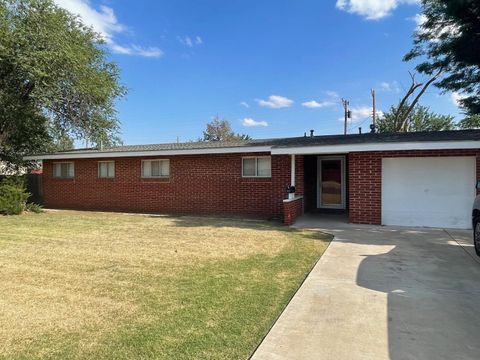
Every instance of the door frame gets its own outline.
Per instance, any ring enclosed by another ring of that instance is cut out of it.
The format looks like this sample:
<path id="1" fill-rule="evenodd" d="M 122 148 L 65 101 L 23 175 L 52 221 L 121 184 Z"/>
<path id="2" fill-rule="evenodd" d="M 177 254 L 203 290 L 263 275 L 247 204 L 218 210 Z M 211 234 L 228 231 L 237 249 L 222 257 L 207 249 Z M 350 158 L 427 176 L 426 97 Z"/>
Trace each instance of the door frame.
<path id="1" fill-rule="evenodd" d="M 335 156 L 317 156 L 317 208 L 322 209 L 342 209 L 342 210 L 346 209 L 346 181 L 345 156 L 341 155 Z M 342 182 L 341 191 L 341 205 L 321 205 L 321 197 L 322 193 L 320 183 L 322 176 L 322 169 L 321 165 L 323 160 L 340 160 L 341 164 L 341 184 Z"/>

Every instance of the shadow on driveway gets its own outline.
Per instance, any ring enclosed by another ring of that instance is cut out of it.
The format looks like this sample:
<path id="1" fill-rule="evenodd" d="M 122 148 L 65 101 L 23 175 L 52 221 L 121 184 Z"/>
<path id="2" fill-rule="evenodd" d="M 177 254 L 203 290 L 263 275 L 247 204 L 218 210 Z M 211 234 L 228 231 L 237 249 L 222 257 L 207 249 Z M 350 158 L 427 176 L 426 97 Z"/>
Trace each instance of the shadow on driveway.
<path id="1" fill-rule="evenodd" d="M 335 235 L 335 239 L 251 359 L 257 360 L 316 359 L 387 359 L 400 360 L 409 359 L 446 359 L 480 359 L 480 344 L 477 337 L 480 332 L 480 261 L 474 256 L 470 231 L 350 225 L 336 221 L 300 221 L 297 227 L 321 230 Z"/>
<path id="2" fill-rule="evenodd" d="M 385 234 L 383 242 L 394 245 L 393 249 L 384 254 L 368 255 L 362 260 L 358 269 L 356 282 L 359 286 L 387 294 L 388 347 L 391 360 L 408 359 L 480 359 L 480 345 L 478 338 L 480 327 L 480 314 L 478 310 L 480 303 L 480 264 L 465 251 L 448 231 L 436 230 L 422 230 L 392 229 L 389 237 L 389 230 L 382 230 Z M 369 242 L 359 241 L 367 246 Z"/>

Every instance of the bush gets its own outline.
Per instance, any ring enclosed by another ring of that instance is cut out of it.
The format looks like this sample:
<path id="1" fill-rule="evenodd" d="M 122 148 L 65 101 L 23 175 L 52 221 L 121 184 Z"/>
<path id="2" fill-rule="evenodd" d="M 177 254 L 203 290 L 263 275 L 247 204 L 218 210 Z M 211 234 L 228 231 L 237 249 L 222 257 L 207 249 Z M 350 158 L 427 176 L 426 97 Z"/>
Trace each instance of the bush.
<path id="1" fill-rule="evenodd" d="M 43 207 L 40 205 L 33 203 L 27 203 L 26 206 L 26 210 L 30 212 L 37 213 L 43 213 L 44 211 Z"/>
<path id="2" fill-rule="evenodd" d="M 11 176 L 4 179 L 0 182 L 0 214 L 9 215 L 17 215 L 22 213 L 26 208 L 26 202 L 30 194 L 26 192 L 24 178 L 19 176 Z"/>

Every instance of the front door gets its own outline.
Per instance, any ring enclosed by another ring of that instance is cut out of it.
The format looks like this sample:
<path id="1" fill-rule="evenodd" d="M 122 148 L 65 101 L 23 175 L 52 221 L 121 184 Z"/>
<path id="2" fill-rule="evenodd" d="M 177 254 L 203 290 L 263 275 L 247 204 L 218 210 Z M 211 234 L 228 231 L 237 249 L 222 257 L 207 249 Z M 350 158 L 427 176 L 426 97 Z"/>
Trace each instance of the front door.
<path id="1" fill-rule="evenodd" d="M 320 208 L 345 209 L 345 158 L 342 156 L 331 156 L 327 157 L 318 157 L 317 191 L 318 195 L 317 203 L 317 207 Z"/>

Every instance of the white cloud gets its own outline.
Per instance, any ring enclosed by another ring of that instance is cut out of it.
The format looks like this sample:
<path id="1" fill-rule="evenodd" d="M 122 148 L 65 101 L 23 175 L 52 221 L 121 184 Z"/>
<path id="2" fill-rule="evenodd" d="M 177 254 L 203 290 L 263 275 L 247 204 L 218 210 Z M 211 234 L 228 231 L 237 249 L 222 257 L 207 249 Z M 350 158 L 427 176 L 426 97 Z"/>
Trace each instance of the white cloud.
<path id="1" fill-rule="evenodd" d="M 372 113 L 373 111 L 371 107 L 367 106 L 356 106 L 358 107 L 354 107 L 350 108 L 351 114 L 351 118 L 349 119 L 349 123 L 358 123 L 372 117 Z M 384 116 L 384 115 L 383 111 L 379 110 L 378 109 L 376 113 L 378 118 L 380 118 Z M 340 117 L 338 121 L 344 121 L 344 117 Z"/>
<path id="2" fill-rule="evenodd" d="M 331 98 L 339 98 L 339 94 L 337 92 L 333 91 L 325 91 L 325 94 Z"/>
<path id="3" fill-rule="evenodd" d="M 303 101 L 302 106 L 309 108 L 321 108 L 334 106 L 339 103 L 339 94 L 334 91 L 327 91 L 323 92 L 328 96 L 328 98 L 322 101 L 311 100 L 311 101 L 304 102 Z"/>
<path id="4" fill-rule="evenodd" d="M 83 23 L 87 26 L 91 27 L 95 31 L 100 34 L 112 51 L 116 53 L 130 55 L 135 55 L 147 57 L 160 57 L 164 54 L 158 47 L 149 47 L 145 48 L 135 44 L 126 46 L 118 44 L 115 40 L 115 35 L 127 31 L 127 27 L 119 22 L 112 8 L 102 4 L 97 10 L 91 5 L 89 0 L 54 0 L 57 5 L 74 14 L 79 16 Z"/>
<path id="5" fill-rule="evenodd" d="M 257 121 L 251 118 L 244 118 L 242 122 L 242 125 L 248 127 L 255 127 L 259 126 L 266 127 L 268 126 L 268 123 L 265 121 Z"/>
<path id="6" fill-rule="evenodd" d="M 182 36 L 177 36 L 178 41 L 182 44 L 190 48 L 203 44 L 203 41 L 201 37 L 199 36 L 192 37 L 188 36 L 180 37 Z"/>
<path id="7" fill-rule="evenodd" d="M 440 37 L 445 34 L 449 34 L 449 36 L 459 36 L 461 32 L 457 25 L 451 24 L 444 24 L 438 25 L 432 29 L 427 29 L 423 27 L 428 18 L 423 14 L 417 14 L 414 16 L 407 19 L 416 22 L 416 27 L 415 31 L 421 34 L 429 34 L 429 40 L 433 42 L 438 42 Z"/>
<path id="8" fill-rule="evenodd" d="M 261 106 L 273 108 L 277 109 L 278 108 L 282 108 L 289 107 L 293 105 L 294 101 L 285 97 L 277 95 L 271 95 L 267 100 L 257 99 L 256 98 L 257 103 Z"/>
<path id="9" fill-rule="evenodd" d="M 416 24 L 416 31 L 421 31 L 423 24 L 426 22 L 427 18 L 424 14 L 416 14 L 416 15 L 410 18 L 409 19 L 414 21 Z"/>
<path id="10" fill-rule="evenodd" d="M 450 96 L 450 98 L 451 102 L 457 106 L 460 106 L 460 100 L 464 99 L 465 97 L 465 96 L 457 92 L 452 92 Z"/>
<path id="11" fill-rule="evenodd" d="M 134 52 L 133 54 L 137 54 L 141 56 L 148 57 L 160 57 L 164 55 L 163 51 L 156 47 L 141 47 L 134 45 L 133 44 L 132 48 Z"/>
<path id="12" fill-rule="evenodd" d="M 321 108 L 333 106 L 336 104 L 335 102 L 327 100 L 328 101 L 324 101 L 318 102 L 314 100 L 310 101 L 304 102 L 303 101 L 302 106 L 309 108 Z"/>
<path id="13" fill-rule="evenodd" d="M 359 15 L 369 20 L 377 20 L 389 16 L 399 5 L 404 4 L 417 4 L 421 1 L 417 0 L 337 0 L 336 5 L 338 9 L 346 11 L 350 13 Z"/>
<path id="14" fill-rule="evenodd" d="M 380 90 L 384 92 L 391 92 L 398 93 L 400 92 L 400 88 L 398 82 L 396 81 L 392 81 L 394 82 L 381 82 L 380 85 Z"/>
<path id="15" fill-rule="evenodd" d="M 360 107 L 355 107 L 351 108 L 351 122 L 355 123 L 356 122 L 363 120 L 372 116 L 372 108 L 367 106 L 358 106 Z"/>
<path id="16" fill-rule="evenodd" d="M 107 40 L 111 39 L 115 33 L 119 33 L 124 31 L 125 27 L 118 22 L 113 9 L 103 5 L 97 10 L 93 8 L 88 0 L 54 0 L 57 5 L 74 14 L 79 15 L 85 25 L 93 28 L 97 32 L 98 32 Z"/>
<path id="17" fill-rule="evenodd" d="M 250 108 L 250 106 L 247 102 L 243 101 L 239 103 L 241 104 L 240 105 L 244 106 L 246 108 Z"/>
<path id="18" fill-rule="evenodd" d="M 145 57 L 159 57 L 163 56 L 163 51 L 155 47 L 151 47 L 143 48 L 136 45 L 132 45 L 128 47 L 121 46 L 115 43 L 109 43 L 110 47 L 115 53 L 129 55 L 137 55 Z"/>

